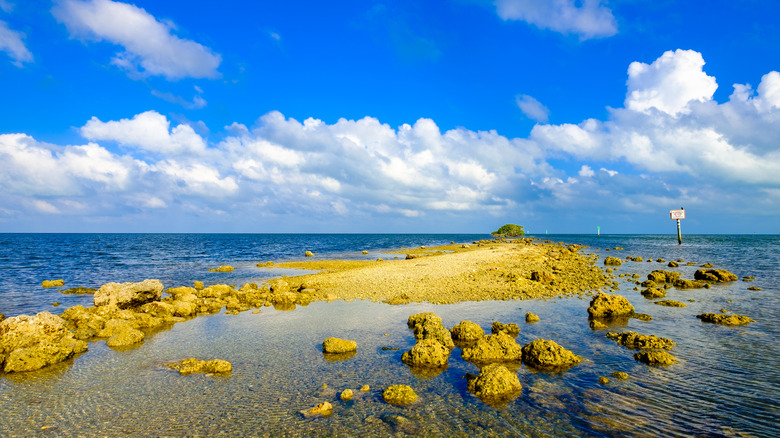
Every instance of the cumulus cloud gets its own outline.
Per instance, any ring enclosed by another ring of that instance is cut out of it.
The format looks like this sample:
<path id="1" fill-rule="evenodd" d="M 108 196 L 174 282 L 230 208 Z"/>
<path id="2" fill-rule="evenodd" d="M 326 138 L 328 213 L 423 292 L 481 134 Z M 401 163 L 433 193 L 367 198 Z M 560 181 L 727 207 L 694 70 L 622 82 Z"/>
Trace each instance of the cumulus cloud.
<path id="1" fill-rule="evenodd" d="M 108 42 L 124 47 L 112 60 L 112 64 L 126 70 L 132 75 L 149 76 L 163 76 L 169 79 L 191 78 L 214 78 L 219 76 L 218 69 L 222 57 L 201 44 L 172 35 L 173 28 L 171 24 L 159 21 L 143 9 L 133 5 L 109 0 L 61 0 L 56 3 L 52 11 L 55 18 L 66 26 L 72 37 Z"/>
<path id="2" fill-rule="evenodd" d="M 601 4 L 601 0 L 586 0 L 582 1 L 568 0 L 547 0 L 543 1 L 531 0 L 496 0 L 497 14 L 504 20 L 520 20 L 536 26 L 542 29 L 548 29 L 565 34 L 578 34 L 582 40 L 586 39 L 611 36 L 617 34 L 617 24 L 611 10 Z"/>
<path id="3" fill-rule="evenodd" d="M 5 21 L 0 20 L 0 52 L 5 52 L 11 59 L 13 64 L 18 67 L 22 67 L 24 63 L 33 62 L 33 54 L 28 50 L 23 41 L 24 35 L 21 33 L 10 29 Z"/>
<path id="4" fill-rule="evenodd" d="M 549 115 L 549 110 L 541 102 L 529 95 L 518 95 L 516 98 L 516 103 L 523 113 L 525 115 L 529 118 L 535 121 L 545 123 L 548 121 Z"/>

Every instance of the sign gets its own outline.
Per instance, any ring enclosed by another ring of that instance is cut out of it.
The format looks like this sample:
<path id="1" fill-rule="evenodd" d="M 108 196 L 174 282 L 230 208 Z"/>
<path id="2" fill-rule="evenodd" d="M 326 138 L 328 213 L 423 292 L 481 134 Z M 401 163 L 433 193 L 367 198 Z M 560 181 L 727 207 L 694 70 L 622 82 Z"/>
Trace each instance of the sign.
<path id="1" fill-rule="evenodd" d="M 685 212 L 684 208 L 679 210 L 670 210 L 670 218 L 673 219 L 685 219 Z"/>

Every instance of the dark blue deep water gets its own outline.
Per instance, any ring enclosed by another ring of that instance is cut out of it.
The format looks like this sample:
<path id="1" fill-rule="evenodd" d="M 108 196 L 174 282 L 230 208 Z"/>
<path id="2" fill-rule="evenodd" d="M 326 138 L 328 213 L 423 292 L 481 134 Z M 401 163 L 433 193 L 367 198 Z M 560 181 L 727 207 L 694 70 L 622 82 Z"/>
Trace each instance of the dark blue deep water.
<path id="1" fill-rule="evenodd" d="M 587 318 L 588 298 L 564 297 L 553 300 L 470 302 L 449 305 L 415 304 L 396 306 L 362 301 L 317 303 L 288 312 L 263 307 L 262 313 L 218 314 L 198 317 L 147 337 L 140 347 L 124 351 L 111 350 L 101 341 L 90 343 L 89 350 L 77 358 L 38 372 L 0 375 L 0 436 L 454 436 L 773 437 L 780 422 L 780 324 L 780 235 L 685 235 L 681 246 L 673 235 L 540 235 L 538 239 L 589 245 L 580 252 L 597 254 L 599 267 L 606 256 L 619 256 L 625 263 L 614 271 L 620 291 L 640 312 L 652 315 L 653 321 L 629 320 L 626 325 L 609 327 L 612 332 L 629 330 L 671 338 L 678 364 L 656 368 L 635 362 L 630 351 L 605 338 L 605 331 L 590 330 Z M 303 259 L 304 250 L 314 251 L 315 258 L 388 259 L 383 250 L 479 240 L 488 235 L 62 234 L 0 234 L 0 312 L 9 316 L 46 310 L 57 313 L 74 304 L 91 305 L 91 295 L 63 295 L 61 289 L 158 278 L 168 287 L 179 285 L 258 282 L 279 275 L 294 275 L 294 271 L 256 268 L 258 262 Z M 479 370 L 461 359 L 459 349 L 452 351 L 449 367 L 437 375 L 416 375 L 399 358 L 415 341 L 405 322 L 410 314 L 426 311 L 436 312 L 448 328 L 467 318 L 489 331 L 492 321 L 517 322 L 522 330 L 516 341 L 522 345 L 538 338 L 552 339 L 584 358 L 582 364 L 562 373 L 539 373 L 520 365 L 516 370 L 524 389 L 519 397 L 501 406 L 487 405 L 467 391 L 464 375 Z M 671 269 L 656 259 L 684 260 L 676 270 L 688 279 L 704 262 L 756 280 L 713 285 L 712 289 L 667 290 L 668 298 L 688 304 L 683 308 L 662 307 L 640 296 L 634 274 L 641 280 L 653 269 Z M 231 377 L 181 376 L 162 366 L 166 362 L 192 357 L 228 359 L 234 365 Z M 320 351 L 322 340 L 330 335 L 358 341 L 358 353 L 347 361 L 329 362 Z M 412 385 L 421 401 L 405 408 L 383 403 L 381 390 L 392 384 Z M 694 315 L 722 310 L 749 316 L 757 321 L 747 326 L 731 327 L 702 323 Z M 334 404 L 333 416 L 307 419 L 298 412 L 324 401 Z M 346 403 L 337 396 L 345 388 L 356 390 L 367 383 L 372 390 Z M 625 371 L 631 378 L 602 385 L 597 378 Z M 42 289 L 41 280 L 64 279 L 64 288 Z M 525 324 L 523 315 L 531 310 L 542 318 L 537 324 Z M 228 264 L 237 269 L 229 273 L 209 273 L 208 269 Z M 625 256 L 640 256 L 653 261 L 629 262 Z"/>

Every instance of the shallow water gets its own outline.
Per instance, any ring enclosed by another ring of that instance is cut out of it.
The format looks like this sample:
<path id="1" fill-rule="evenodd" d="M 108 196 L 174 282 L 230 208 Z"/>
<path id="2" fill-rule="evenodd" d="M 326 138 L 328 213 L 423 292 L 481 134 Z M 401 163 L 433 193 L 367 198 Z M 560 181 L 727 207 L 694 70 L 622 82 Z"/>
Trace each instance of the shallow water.
<path id="1" fill-rule="evenodd" d="M 547 236 L 553 240 L 590 244 L 582 251 L 622 257 L 629 255 L 712 263 L 742 276 L 755 275 L 754 283 L 738 282 L 690 291 L 668 290 L 668 298 L 688 303 L 686 309 L 657 306 L 632 289 L 637 285 L 621 280 L 621 291 L 639 311 L 654 316 L 653 321 L 630 320 L 626 326 L 612 328 L 672 338 L 678 345 L 672 350 L 679 362 L 669 367 L 649 367 L 633 360 L 632 352 L 605 338 L 605 331 L 591 331 L 587 319 L 588 299 L 569 299 L 396 306 L 361 301 L 316 303 L 287 312 L 264 307 L 260 314 L 202 316 L 149 336 L 140 348 L 114 352 L 102 342 L 91 343 L 89 351 L 69 362 L 37 372 L 0 377 L 0 436 L 94 436 L 98 435 L 185 436 L 363 436 L 368 435 L 479 436 L 775 436 L 780 400 L 776 317 L 780 308 L 777 291 L 779 242 L 777 236 L 691 236 L 679 247 L 674 236 Z M 582 364 L 562 373 L 539 373 L 520 365 L 516 370 L 523 385 L 522 395 L 502 406 L 488 406 L 466 391 L 465 373 L 478 373 L 477 367 L 460 359 L 460 349 L 453 350 L 448 368 L 437 376 L 416 376 L 399 358 L 415 341 L 405 322 L 409 315 L 426 310 L 439 314 L 448 328 L 467 318 L 489 330 L 492 321 L 515 322 L 522 328 L 517 342 L 524 344 L 536 338 L 552 339 L 585 358 Z M 234 366 L 230 377 L 180 376 L 162 364 L 191 356 L 228 359 Z M 358 341 L 358 353 L 347 361 L 328 362 L 320 350 L 321 341 L 330 335 Z M 717 312 L 722 308 L 753 317 L 757 322 L 740 328 L 703 324 L 693 316 L 703 312 Z M 389 406 L 380 399 L 382 388 L 398 383 L 413 386 L 421 401 L 406 407 Z M 299 412 L 323 401 L 332 402 L 335 412 L 330 417 L 305 419 Z M 666 264 L 628 261 L 614 273 L 645 274 Z M 202 271 L 212 263 L 237 265 L 231 260 L 204 254 L 203 269 L 181 284 L 205 277 Z M 253 270 L 257 261 L 298 257 L 298 247 L 287 255 L 244 257 Z M 361 248 L 353 241 L 341 246 L 334 244 L 331 253 L 359 255 Z M 597 378 L 625 370 L 631 379 L 600 385 Z M 357 395 L 354 401 L 342 402 L 337 394 L 350 387 Z M 541 322 L 525 325 L 523 317 L 528 310 L 541 316 Z M 33 270 L 24 274 L 38 282 L 51 277 Z M 124 276 L 95 281 L 136 281 L 128 271 Z M 696 267 L 682 266 L 677 269 L 690 279 Z M 395 246 L 390 241 L 372 246 L 370 250 Z M 60 277 L 81 278 L 79 274 L 61 271 Z M 439 241 L 465 241 L 451 236 L 439 236 Z M 364 383 L 372 387 L 368 394 L 357 392 Z M 434 242 L 419 243 L 407 236 L 407 247 Z M 39 287 L 28 294 L 51 294 Z M 603 251 L 616 246 L 625 247 L 624 251 Z M 762 291 L 747 291 L 750 285 L 761 287 Z M 5 295 L 1 309 L 7 316 L 6 305 Z"/>

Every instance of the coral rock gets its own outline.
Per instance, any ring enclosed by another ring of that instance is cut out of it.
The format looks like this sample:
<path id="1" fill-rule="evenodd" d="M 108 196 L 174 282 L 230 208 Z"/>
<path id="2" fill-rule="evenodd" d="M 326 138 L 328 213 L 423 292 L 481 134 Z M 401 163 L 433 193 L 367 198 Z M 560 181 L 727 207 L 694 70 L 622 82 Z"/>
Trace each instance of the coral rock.
<path id="1" fill-rule="evenodd" d="M 383 390 L 382 396 L 386 403 L 400 406 L 415 402 L 417 399 L 417 395 L 412 388 L 406 385 L 393 385 Z"/>
<path id="2" fill-rule="evenodd" d="M 525 364 L 533 368 L 546 369 L 561 369 L 570 367 L 579 364 L 582 358 L 551 340 L 538 339 L 522 347 L 522 359 Z"/>
<path id="3" fill-rule="evenodd" d="M 610 318 L 624 316 L 629 316 L 634 313 L 634 308 L 625 297 L 618 295 L 612 295 L 604 293 L 600 293 L 593 298 L 588 309 L 589 315 L 594 318 Z"/>
<path id="4" fill-rule="evenodd" d="M 135 283 L 108 283 L 103 285 L 94 295 L 94 306 L 115 305 L 120 308 L 126 308 L 140 306 L 148 302 L 160 300 L 163 289 L 163 284 L 158 280 L 152 279 L 148 279 L 141 282 Z"/>
<path id="5" fill-rule="evenodd" d="M 484 330 L 477 324 L 470 321 L 465 320 L 454 326 L 450 331 L 451 335 L 454 340 L 462 342 L 474 342 L 481 338 L 484 334 Z"/>
<path id="6" fill-rule="evenodd" d="M 418 341 L 410 351 L 403 353 L 402 358 L 403 363 L 410 366 L 434 368 L 446 366 L 449 356 L 450 350 L 445 347 L 438 341 L 434 339 L 424 339 Z"/>
<path id="7" fill-rule="evenodd" d="M 468 390 L 482 399 L 488 399 L 490 400 L 510 398 L 518 393 L 523 388 L 516 373 L 509 371 L 505 366 L 496 363 L 485 366 L 481 369 L 479 375 L 475 375 L 467 374 L 468 384 Z"/>
<path id="8" fill-rule="evenodd" d="M 513 337 L 503 332 L 484 336 L 472 347 L 463 349 L 461 354 L 464 360 L 483 363 L 491 362 L 518 361 L 522 359 L 522 347 L 517 343 Z"/>
<path id="9" fill-rule="evenodd" d="M 333 337 L 328 337 L 330 338 L 325 339 L 322 345 L 324 353 L 338 354 L 352 352 L 356 351 L 357 347 L 357 343 L 355 341 L 345 340 Z"/>

